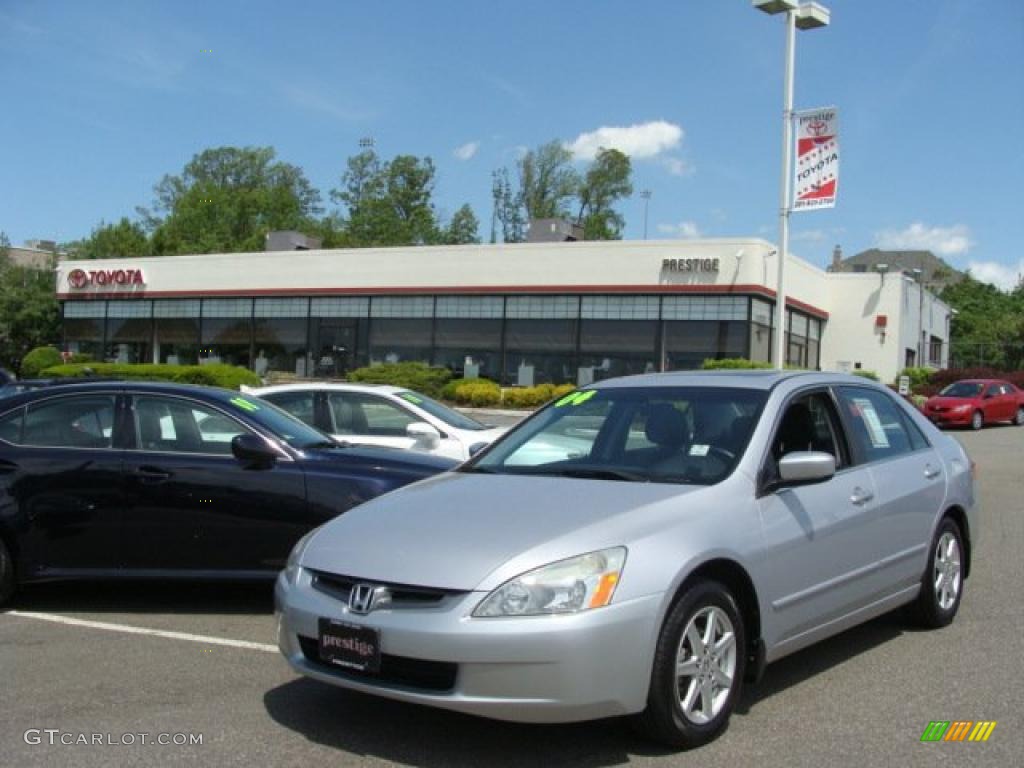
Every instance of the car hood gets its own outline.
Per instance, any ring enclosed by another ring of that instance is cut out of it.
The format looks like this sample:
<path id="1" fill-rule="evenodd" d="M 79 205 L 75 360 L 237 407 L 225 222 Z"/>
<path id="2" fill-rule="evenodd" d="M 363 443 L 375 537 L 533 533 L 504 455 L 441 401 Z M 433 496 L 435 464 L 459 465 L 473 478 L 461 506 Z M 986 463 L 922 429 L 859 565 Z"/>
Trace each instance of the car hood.
<path id="1" fill-rule="evenodd" d="M 669 507 L 676 516 L 678 497 L 705 490 L 703 486 L 512 475 L 447 473 L 367 502 L 324 525 L 309 542 L 301 557 L 302 566 L 368 580 L 462 590 L 489 589 L 522 572 L 550 562 L 606 547 L 628 544 L 632 533 L 651 522 L 640 510 Z"/>
<path id="2" fill-rule="evenodd" d="M 335 448 L 320 448 L 307 450 L 302 453 L 308 461 L 315 462 L 322 466 L 339 466 L 344 467 L 361 466 L 402 469 L 409 471 L 421 471 L 426 476 L 447 470 L 456 466 L 460 463 L 452 459 L 434 455 L 395 448 L 359 445 L 339 446 Z"/>

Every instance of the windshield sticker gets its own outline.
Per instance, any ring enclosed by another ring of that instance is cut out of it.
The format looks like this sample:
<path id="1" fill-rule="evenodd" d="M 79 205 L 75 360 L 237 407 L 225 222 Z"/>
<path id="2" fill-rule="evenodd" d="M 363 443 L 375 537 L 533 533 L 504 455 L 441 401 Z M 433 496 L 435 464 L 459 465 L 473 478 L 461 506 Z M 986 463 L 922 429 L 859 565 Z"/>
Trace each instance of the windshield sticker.
<path id="1" fill-rule="evenodd" d="M 869 437 L 874 448 L 889 448 L 890 444 L 886 434 L 873 404 L 869 400 L 861 398 L 854 398 L 853 401 L 859 409 L 869 433 Z"/>
<path id="2" fill-rule="evenodd" d="M 423 399 L 410 392 L 398 393 L 398 397 L 411 403 L 418 405 L 422 403 Z"/>
<path id="3" fill-rule="evenodd" d="M 555 407 L 561 407 L 569 405 L 578 406 L 587 401 L 597 394 L 597 390 L 587 390 L 589 391 L 574 392 L 567 395 L 555 403 Z"/>
<path id="4" fill-rule="evenodd" d="M 708 455 L 709 450 L 710 446 L 703 444 L 692 444 L 689 450 L 689 456 L 704 456 Z"/>
<path id="5" fill-rule="evenodd" d="M 251 413 L 260 410 L 260 407 L 254 403 L 242 397 L 232 397 L 229 402 L 240 409 Z"/>

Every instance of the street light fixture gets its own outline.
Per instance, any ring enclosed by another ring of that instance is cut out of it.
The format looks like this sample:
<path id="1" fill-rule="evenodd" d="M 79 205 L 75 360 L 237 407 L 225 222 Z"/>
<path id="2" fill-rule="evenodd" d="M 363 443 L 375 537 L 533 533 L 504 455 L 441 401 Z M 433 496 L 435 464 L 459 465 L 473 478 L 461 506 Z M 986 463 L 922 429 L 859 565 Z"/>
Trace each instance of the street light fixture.
<path id="1" fill-rule="evenodd" d="M 775 341 L 776 351 L 775 360 L 777 368 L 781 370 L 785 367 L 785 300 L 784 268 L 789 244 L 790 176 L 792 141 L 793 91 L 796 29 L 811 29 L 828 25 L 830 15 L 828 9 L 818 2 L 800 3 L 796 0 L 753 0 L 754 7 L 770 15 L 785 13 L 786 31 L 782 152 L 782 167 L 780 189 L 780 240 L 778 254 L 775 317 L 776 337 Z"/>

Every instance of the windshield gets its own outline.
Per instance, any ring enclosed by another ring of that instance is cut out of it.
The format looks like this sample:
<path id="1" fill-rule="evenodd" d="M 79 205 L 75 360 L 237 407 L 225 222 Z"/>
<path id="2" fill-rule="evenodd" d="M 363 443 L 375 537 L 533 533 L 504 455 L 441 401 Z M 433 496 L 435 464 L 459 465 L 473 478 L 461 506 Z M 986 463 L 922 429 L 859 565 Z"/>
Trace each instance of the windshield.
<path id="1" fill-rule="evenodd" d="M 476 431 L 488 429 L 489 427 L 442 404 L 418 392 L 406 391 L 396 393 L 397 397 L 418 407 L 436 418 L 457 429 Z"/>
<path id="2" fill-rule="evenodd" d="M 464 471 L 509 474 L 556 475 L 614 480 L 663 482 L 708 485 L 719 482 L 729 475 L 744 452 L 762 409 L 766 394 L 757 390 L 697 387 L 617 388 L 577 391 L 561 399 L 507 435 L 488 452 L 466 466 Z"/>
<path id="3" fill-rule="evenodd" d="M 944 389 L 940 392 L 940 396 L 950 397 L 971 398 L 978 396 L 982 388 L 982 384 L 974 382 L 955 382 Z"/>
<path id="4" fill-rule="evenodd" d="M 310 426 L 268 401 L 256 397 L 234 396 L 226 400 L 229 407 L 243 414 L 292 447 L 301 450 L 316 447 L 335 447 L 336 445 L 329 436 Z"/>

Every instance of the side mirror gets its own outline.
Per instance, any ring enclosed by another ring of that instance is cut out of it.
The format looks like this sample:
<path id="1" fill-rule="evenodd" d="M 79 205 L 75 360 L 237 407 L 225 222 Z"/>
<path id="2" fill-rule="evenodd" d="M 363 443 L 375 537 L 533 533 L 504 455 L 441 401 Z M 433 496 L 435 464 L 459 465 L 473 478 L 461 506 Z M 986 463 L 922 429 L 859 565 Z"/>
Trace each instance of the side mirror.
<path id="1" fill-rule="evenodd" d="M 439 431 L 431 425 L 425 422 L 414 422 L 407 425 L 406 430 L 406 435 L 429 447 L 433 447 L 440 441 L 441 435 Z"/>
<path id="2" fill-rule="evenodd" d="M 231 442 L 232 453 L 241 463 L 254 468 L 267 468 L 273 465 L 278 457 L 276 451 L 262 438 L 252 433 L 244 433 L 235 436 Z"/>
<path id="3" fill-rule="evenodd" d="M 809 484 L 826 481 L 835 475 L 836 467 L 835 457 L 828 453 L 817 451 L 796 451 L 784 455 L 779 462 L 780 485 L 798 485 Z"/>

